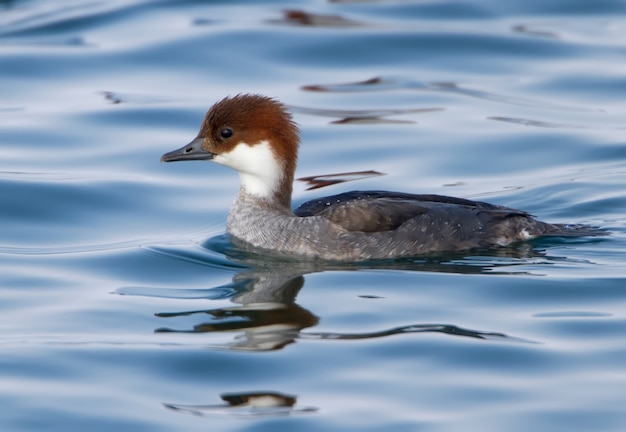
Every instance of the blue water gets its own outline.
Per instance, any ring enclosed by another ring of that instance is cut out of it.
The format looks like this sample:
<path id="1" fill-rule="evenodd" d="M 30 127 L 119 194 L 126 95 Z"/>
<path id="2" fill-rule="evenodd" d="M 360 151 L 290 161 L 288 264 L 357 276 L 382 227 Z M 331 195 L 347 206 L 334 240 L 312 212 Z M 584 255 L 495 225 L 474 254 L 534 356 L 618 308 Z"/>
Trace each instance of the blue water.
<path id="1" fill-rule="evenodd" d="M 0 2 L 0 425 L 2 431 L 466 431 L 622 431 L 626 429 L 626 194 L 626 2 L 614 1 L 314 1 L 284 2 L 24 0 Z M 192 140 L 208 107 L 223 96 L 254 91 L 279 98 L 291 107 L 304 137 L 297 177 L 372 170 L 386 174 L 309 191 L 305 182 L 295 182 L 294 203 L 354 189 L 383 189 L 462 196 L 522 208 L 547 221 L 595 224 L 612 232 L 607 238 L 537 241 L 496 251 L 336 267 L 238 257 L 223 237 L 227 212 L 238 186 L 236 174 L 223 167 L 200 163 L 160 164 L 160 155 Z M 284 406 L 259 408 L 228 403 L 261 393 L 293 396 Z"/>

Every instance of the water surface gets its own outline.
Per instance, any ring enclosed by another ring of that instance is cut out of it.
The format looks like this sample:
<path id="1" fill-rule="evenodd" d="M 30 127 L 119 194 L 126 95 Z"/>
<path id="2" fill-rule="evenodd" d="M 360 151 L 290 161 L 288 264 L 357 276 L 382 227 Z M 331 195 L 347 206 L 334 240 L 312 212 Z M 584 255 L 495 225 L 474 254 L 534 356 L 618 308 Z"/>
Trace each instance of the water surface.
<path id="1" fill-rule="evenodd" d="M 27 0 L 0 2 L 0 345 L 0 424 L 3 430 L 179 431 L 478 430 L 623 431 L 626 424 L 626 290 L 626 180 L 625 108 L 626 6 L 623 2 L 551 1 L 262 2 Z M 524 209 L 547 221 L 594 224 L 612 232 L 605 238 L 540 240 L 499 250 L 353 265 L 286 263 L 238 254 L 223 237 L 227 212 L 238 186 L 236 174 L 223 167 L 204 163 L 159 164 L 160 155 L 193 139 L 206 109 L 223 96 L 252 91 L 276 97 L 289 106 L 303 133 L 298 178 L 321 178 L 323 188 L 308 190 L 311 181 L 296 181 L 293 203 L 355 189 L 382 189 L 461 196 Z M 246 401 L 279 401 L 283 406 L 251 408 Z M 360 173 L 337 181 L 336 173 Z"/>

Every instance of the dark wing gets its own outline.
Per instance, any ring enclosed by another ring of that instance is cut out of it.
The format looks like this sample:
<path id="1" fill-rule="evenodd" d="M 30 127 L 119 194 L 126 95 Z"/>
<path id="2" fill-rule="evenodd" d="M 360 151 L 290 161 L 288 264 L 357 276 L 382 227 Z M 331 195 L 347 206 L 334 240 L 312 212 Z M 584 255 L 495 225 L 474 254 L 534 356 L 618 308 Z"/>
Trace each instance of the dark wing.
<path id="1" fill-rule="evenodd" d="M 528 215 L 523 212 L 487 203 L 459 198 L 436 195 L 419 195 L 395 192 L 375 191 L 353 191 L 306 202 L 295 210 L 295 214 L 300 217 L 315 216 L 321 216 L 340 225 L 348 231 L 372 232 L 393 230 L 409 220 L 429 212 L 435 207 L 442 206 L 457 206 L 479 212 L 488 212 L 503 218 L 514 215 Z"/>

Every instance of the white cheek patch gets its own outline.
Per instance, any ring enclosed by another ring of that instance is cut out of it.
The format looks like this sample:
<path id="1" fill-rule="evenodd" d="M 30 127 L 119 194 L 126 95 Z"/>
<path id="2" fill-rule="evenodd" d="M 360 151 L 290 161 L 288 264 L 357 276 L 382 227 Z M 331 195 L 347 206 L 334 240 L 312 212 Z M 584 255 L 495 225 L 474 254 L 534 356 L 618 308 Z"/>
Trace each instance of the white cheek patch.
<path id="1" fill-rule="evenodd" d="M 232 150 L 227 153 L 220 153 L 213 158 L 214 162 L 233 168 L 239 172 L 242 187 L 247 193 L 261 197 L 271 197 L 276 191 L 279 186 L 282 175 L 282 169 L 270 147 L 268 142 L 264 140 L 257 144 L 251 146 L 242 142 L 236 145 Z"/>

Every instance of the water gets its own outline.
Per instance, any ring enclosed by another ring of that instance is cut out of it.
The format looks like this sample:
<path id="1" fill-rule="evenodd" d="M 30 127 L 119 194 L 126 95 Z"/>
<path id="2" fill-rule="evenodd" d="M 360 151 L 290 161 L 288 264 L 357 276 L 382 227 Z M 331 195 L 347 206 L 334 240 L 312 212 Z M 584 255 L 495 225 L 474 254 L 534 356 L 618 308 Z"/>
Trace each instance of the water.
<path id="1" fill-rule="evenodd" d="M 3 430 L 179 431 L 478 430 L 622 431 L 626 425 L 626 282 L 626 180 L 625 110 L 626 3 L 597 1 L 353 2 L 54 1 L 0 1 L 0 345 L 0 424 Z M 227 210 L 238 186 L 235 174 L 223 167 L 199 163 L 159 164 L 160 155 L 193 139 L 206 109 L 224 95 L 253 91 L 277 97 L 290 106 L 304 133 L 297 177 L 375 170 L 381 173 L 307 192 L 308 183 L 296 181 L 294 203 L 354 189 L 383 189 L 456 195 L 522 208 L 548 221 L 595 224 L 612 232 L 607 238 L 539 241 L 498 251 L 336 267 L 240 257 L 222 238 Z M 238 402 L 272 398 L 284 406 L 252 408 Z"/>

